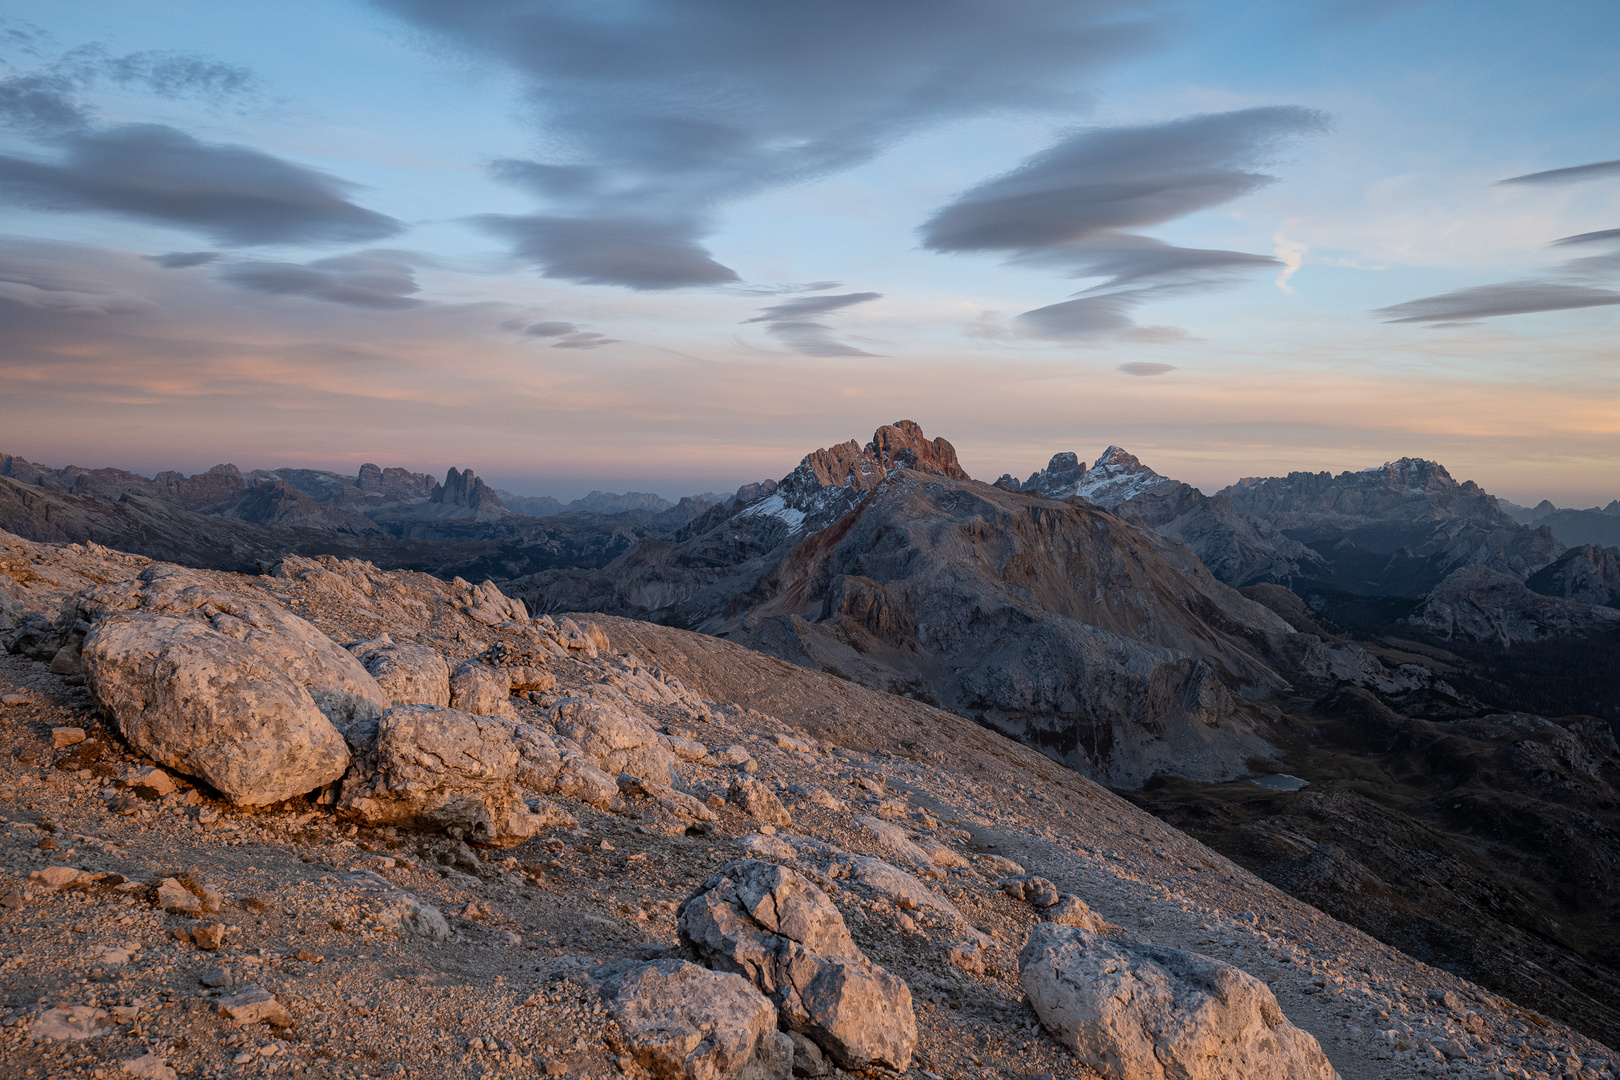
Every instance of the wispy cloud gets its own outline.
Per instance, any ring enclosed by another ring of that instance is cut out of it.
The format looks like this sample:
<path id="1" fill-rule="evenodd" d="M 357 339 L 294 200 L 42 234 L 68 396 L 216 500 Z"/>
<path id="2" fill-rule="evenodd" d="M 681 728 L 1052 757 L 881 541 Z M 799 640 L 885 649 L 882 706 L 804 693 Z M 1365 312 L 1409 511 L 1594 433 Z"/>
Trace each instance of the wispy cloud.
<path id="1" fill-rule="evenodd" d="M 1387 316 L 1385 321 L 1393 323 L 1452 323 L 1506 315 L 1567 310 L 1620 304 L 1620 292 L 1577 285 L 1534 281 L 1522 281 L 1472 287 L 1378 309 L 1376 313 Z"/>
<path id="2" fill-rule="evenodd" d="M 1153 297 L 1219 283 L 1237 271 L 1285 264 L 1272 256 L 1225 250 L 1184 248 L 1126 231 L 1159 224 L 1235 199 L 1275 179 L 1254 169 L 1289 139 L 1326 129 L 1325 115 L 1296 107 L 1265 107 L 1133 127 L 1086 129 L 1031 157 L 1010 172 L 974 187 L 934 214 L 921 228 L 925 248 L 945 253 L 1002 252 L 1014 263 L 1051 267 L 1075 278 L 1102 277 L 1108 279 L 1068 301 L 1024 313 L 1019 320 L 1035 336 L 1068 340 L 1123 335 L 1136 327 L 1130 312 Z"/>
<path id="3" fill-rule="evenodd" d="M 838 341 L 829 327 L 820 320 L 832 313 L 881 298 L 881 294 L 872 291 L 829 296 L 805 297 L 787 301 L 761 309 L 763 314 L 747 320 L 744 324 L 763 323 L 768 333 L 781 339 L 797 352 L 816 357 L 866 356 L 871 354 Z"/>
<path id="4" fill-rule="evenodd" d="M 1498 185 L 1528 184 L 1533 185 L 1558 185 L 1620 177 L 1620 160 L 1611 160 L 1521 175 L 1498 181 Z"/>

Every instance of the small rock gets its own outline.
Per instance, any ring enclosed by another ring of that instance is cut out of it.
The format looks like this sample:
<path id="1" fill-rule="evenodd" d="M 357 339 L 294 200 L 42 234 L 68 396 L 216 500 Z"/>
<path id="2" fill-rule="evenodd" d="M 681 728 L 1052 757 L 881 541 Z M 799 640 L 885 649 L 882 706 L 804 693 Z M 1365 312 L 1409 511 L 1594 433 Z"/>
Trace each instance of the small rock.
<path id="1" fill-rule="evenodd" d="M 89 874 L 81 870 L 65 866 L 52 866 L 42 870 L 29 872 L 30 880 L 38 882 L 50 891 L 57 891 L 77 885 L 86 884 L 93 880 Z"/>
<path id="2" fill-rule="evenodd" d="M 111 1027 L 107 1011 L 89 1006 L 66 1006 L 49 1009 L 39 1015 L 32 1025 L 31 1037 L 36 1040 L 47 1038 L 58 1040 L 82 1040 L 102 1035 Z"/>
<path id="3" fill-rule="evenodd" d="M 803 1034 L 796 1032 L 788 1032 L 793 1046 L 792 1072 L 795 1077 L 813 1078 L 827 1076 L 831 1071 L 831 1067 L 817 1045 Z"/>
<path id="4" fill-rule="evenodd" d="M 1050 908 L 1059 903 L 1060 894 L 1054 885 L 1047 879 L 1034 875 L 1027 875 L 1022 877 L 1008 879 L 1000 883 L 1005 893 L 1013 898 L 1025 900 L 1038 908 Z"/>
<path id="5" fill-rule="evenodd" d="M 230 970 L 222 968 L 214 968 L 206 971 L 199 976 L 199 980 L 205 987 L 214 988 L 233 987 L 235 983 L 234 976 Z"/>
<path id="6" fill-rule="evenodd" d="M 159 798 L 170 794 L 177 790 L 177 786 L 171 776 L 165 770 L 149 766 L 132 770 L 124 776 L 123 782 L 126 787 L 137 790 L 143 789 Z"/>
<path id="7" fill-rule="evenodd" d="M 29 696 L 25 694 L 15 693 L 8 693 L 0 697 L 0 705 L 7 707 L 18 707 L 33 704 L 33 699 Z"/>
<path id="8" fill-rule="evenodd" d="M 26 901 L 22 892 L 16 889 L 11 889 L 0 895 L 0 907 L 9 910 L 17 910 L 23 907 Z"/>
<path id="9" fill-rule="evenodd" d="M 194 927 L 191 932 L 193 941 L 200 950 L 213 951 L 218 949 L 222 946 L 228 927 L 221 924 L 212 924 L 205 926 Z"/>
<path id="10" fill-rule="evenodd" d="M 1096 915 L 1082 899 L 1071 894 L 1062 894 L 1056 904 L 1045 910 L 1044 917 L 1047 921 L 1087 930 L 1096 933 L 1102 933 L 1111 927 L 1103 919 Z"/>
<path id="11" fill-rule="evenodd" d="M 276 1027 L 288 1027 L 293 1025 L 294 1021 L 291 1015 L 277 998 L 267 990 L 257 987 L 248 987 L 236 993 L 217 1000 L 216 1007 L 219 1012 L 242 1024 L 268 1023 Z"/>
<path id="12" fill-rule="evenodd" d="M 727 792 L 727 801 L 737 805 L 752 817 L 765 824 L 786 828 L 791 825 L 791 817 L 770 788 L 753 776 L 740 776 L 733 780 Z"/>
<path id="13" fill-rule="evenodd" d="M 168 1065 L 164 1059 L 153 1053 L 148 1053 L 142 1056 L 123 1062 L 123 1070 L 143 1080 L 178 1080 L 176 1071 Z"/>
<path id="14" fill-rule="evenodd" d="M 83 728 L 67 726 L 58 726 L 51 729 L 53 748 L 61 749 L 86 741 L 86 733 Z"/>
<path id="15" fill-rule="evenodd" d="M 156 899 L 157 906 L 163 911 L 180 914 L 195 915 L 203 913 L 203 901 L 174 878 L 164 878 L 159 884 Z"/>

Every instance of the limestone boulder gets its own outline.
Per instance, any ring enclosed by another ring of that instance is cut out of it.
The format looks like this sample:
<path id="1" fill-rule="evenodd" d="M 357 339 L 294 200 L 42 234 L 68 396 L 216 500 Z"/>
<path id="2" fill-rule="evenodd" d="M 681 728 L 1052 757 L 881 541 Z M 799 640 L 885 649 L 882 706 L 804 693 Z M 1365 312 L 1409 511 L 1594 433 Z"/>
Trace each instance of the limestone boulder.
<path id="1" fill-rule="evenodd" d="M 376 718 L 388 697 L 357 660 L 310 624 L 268 600 L 225 590 L 204 574 L 156 564 L 131 580 L 93 588 L 77 596 L 74 622 L 89 626 L 79 653 L 89 689 L 132 745 L 170 770 L 202 778 L 236 804 L 265 805 L 307 793 L 340 778 L 350 762 L 342 731 L 353 724 Z"/>
<path id="2" fill-rule="evenodd" d="M 512 687 L 511 680 L 504 670 L 470 660 L 458 666 L 449 679 L 449 706 L 467 713 L 516 719 L 517 714 L 509 699 Z"/>
<path id="3" fill-rule="evenodd" d="M 909 1066 L 918 1034 L 908 985 L 860 953 L 833 902 L 803 875 L 779 865 L 749 858 L 726 864 L 677 910 L 677 926 L 682 943 L 693 956 L 710 967 L 744 976 L 778 1006 L 783 1025 L 812 1039 L 843 1069 L 859 1069 L 877 1063 L 903 1073 Z"/>
<path id="4" fill-rule="evenodd" d="M 370 772 L 357 772 L 345 780 L 338 811 L 367 826 L 400 825 L 445 829 L 460 828 L 470 839 L 506 847 L 530 838 L 540 825 L 529 813 L 516 779 L 521 755 L 513 722 L 427 704 L 389 708 L 377 724 L 375 742 L 361 758 L 370 765 Z"/>
<path id="5" fill-rule="evenodd" d="M 1335 1072 L 1314 1037 L 1290 1024 L 1267 985 L 1247 973 L 1209 957 L 1160 946 L 1106 939 L 1084 929 L 1046 922 L 1036 925 L 1019 956 L 1021 982 L 1044 1027 L 1094 1071 L 1123 1080 L 1337 1080 Z"/>
<path id="6" fill-rule="evenodd" d="M 451 706 L 450 669 L 442 655 L 429 645 L 396 644 L 385 638 L 375 642 L 365 642 L 350 648 L 364 665 L 393 705 L 420 704 Z"/>
<path id="7" fill-rule="evenodd" d="M 611 776 L 626 773 L 667 785 L 672 782 L 672 768 L 678 760 L 675 754 L 661 742 L 661 737 L 644 714 L 590 698 L 572 697 L 560 701 L 552 710 L 551 717 L 559 735 L 571 740 L 604 772 Z"/>
<path id="8" fill-rule="evenodd" d="M 645 963 L 623 961 L 594 971 L 603 998 L 609 1003 L 632 1057 L 658 1080 L 787 1080 L 792 1075 L 793 1045 L 788 1036 L 777 1031 L 775 1007 L 756 987 L 737 974 L 712 971 L 681 959 L 668 959 Z"/>

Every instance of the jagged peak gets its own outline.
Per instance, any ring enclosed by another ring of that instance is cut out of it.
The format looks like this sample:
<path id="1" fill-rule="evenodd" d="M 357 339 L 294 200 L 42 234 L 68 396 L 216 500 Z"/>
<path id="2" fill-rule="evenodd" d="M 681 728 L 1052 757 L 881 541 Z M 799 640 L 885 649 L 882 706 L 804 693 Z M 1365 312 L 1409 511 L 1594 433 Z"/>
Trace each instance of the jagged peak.
<path id="1" fill-rule="evenodd" d="M 863 447 L 854 440 L 818 450 L 805 456 L 798 467 L 783 483 L 813 489 L 844 487 L 866 490 L 872 488 L 896 468 L 903 468 L 953 479 L 970 479 L 959 465 L 954 447 L 942 438 L 928 439 L 919 424 L 909 420 L 900 420 L 876 429 L 871 441 Z"/>

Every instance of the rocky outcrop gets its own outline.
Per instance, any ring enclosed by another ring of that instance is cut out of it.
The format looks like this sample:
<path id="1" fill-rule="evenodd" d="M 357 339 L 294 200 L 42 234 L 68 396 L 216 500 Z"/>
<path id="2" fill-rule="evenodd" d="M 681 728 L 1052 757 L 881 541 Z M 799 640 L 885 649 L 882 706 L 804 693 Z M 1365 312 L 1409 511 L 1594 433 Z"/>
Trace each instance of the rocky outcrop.
<path id="1" fill-rule="evenodd" d="M 457 829 L 480 843 L 508 846 L 530 838 L 543 823 L 530 815 L 517 783 L 521 753 L 515 734 L 516 724 L 429 704 L 393 707 L 381 716 L 373 739 L 350 734 L 360 748 L 354 772 L 345 780 L 338 810 L 367 826 L 404 825 L 444 830 Z"/>
<path id="2" fill-rule="evenodd" d="M 1620 633 L 1620 610 L 1536 594 L 1518 578 L 1478 565 L 1456 570 L 1430 592 L 1423 604 L 1408 620 L 1446 639 L 1459 638 L 1480 642 L 1494 642 L 1502 646 L 1599 633 Z"/>
<path id="3" fill-rule="evenodd" d="M 794 1049 L 788 1036 L 776 1030 L 776 1009 L 749 981 L 736 974 L 713 971 L 677 958 L 644 963 L 618 962 L 593 971 L 603 998 L 609 1003 L 632 1058 L 658 1080 L 786 1080 L 790 1076 Z"/>
<path id="4" fill-rule="evenodd" d="M 80 662 L 92 693 L 131 743 L 168 768 L 204 779 L 232 800 L 247 805 L 264 805 L 308 792 L 340 778 L 350 759 L 341 731 L 376 718 L 389 699 L 355 659 L 306 622 L 276 604 L 227 592 L 204 577 L 173 567 L 154 566 L 131 581 L 89 590 L 78 599 L 76 623 L 86 627 Z M 59 657 L 75 649 L 71 637 Z"/>
<path id="5" fill-rule="evenodd" d="M 853 941 L 837 909 L 822 891 L 791 869 L 758 860 L 744 860 L 725 865 L 677 910 L 677 927 L 684 947 L 708 966 L 743 975 L 777 1005 L 783 1025 L 810 1038 L 845 1070 L 880 1064 L 904 1073 L 918 1038 L 910 991 L 906 984 L 866 958 Z"/>
<path id="6" fill-rule="evenodd" d="M 677 757 L 661 740 L 659 734 L 643 715 L 589 698 L 571 697 L 558 702 L 550 716 L 559 735 L 572 741 L 607 774 L 616 775 L 623 772 L 662 784 L 669 785 Z"/>
<path id="7" fill-rule="evenodd" d="M 1123 1080 L 1336 1080 L 1337 1075 L 1314 1037 L 1290 1024 L 1267 985 L 1245 972 L 1208 957 L 1159 946 L 1105 939 L 1089 931 L 1048 922 L 1037 925 L 1019 955 L 1020 979 L 1043 1026 L 1093 1070 Z"/>

